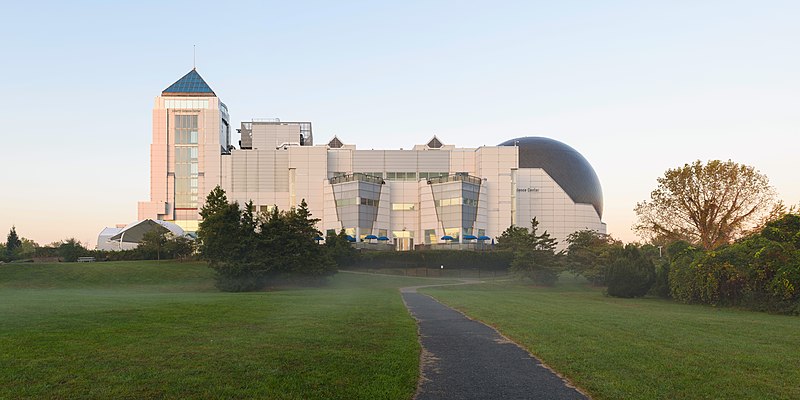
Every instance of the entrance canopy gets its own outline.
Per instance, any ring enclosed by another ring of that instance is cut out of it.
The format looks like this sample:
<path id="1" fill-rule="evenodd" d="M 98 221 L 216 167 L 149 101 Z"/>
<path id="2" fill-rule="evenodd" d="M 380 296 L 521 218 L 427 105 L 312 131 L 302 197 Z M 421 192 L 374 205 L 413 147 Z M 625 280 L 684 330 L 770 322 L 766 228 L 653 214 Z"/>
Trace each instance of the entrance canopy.
<path id="1" fill-rule="evenodd" d="M 109 238 L 108 240 L 123 243 L 140 243 L 144 235 L 149 232 L 154 231 L 162 233 L 171 233 L 176 236 L 184 236 L 184 230 L 179 226 L 173 223 L 159 220 L 146 219 L 129 224 L 123 229 L 115 235 Z"/>

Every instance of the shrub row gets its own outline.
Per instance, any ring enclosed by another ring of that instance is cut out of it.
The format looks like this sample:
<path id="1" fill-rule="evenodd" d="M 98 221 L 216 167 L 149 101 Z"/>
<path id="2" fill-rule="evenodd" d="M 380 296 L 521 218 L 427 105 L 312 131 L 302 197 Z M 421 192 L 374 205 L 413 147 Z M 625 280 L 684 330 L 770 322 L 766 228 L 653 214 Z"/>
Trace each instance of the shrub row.
<path id="1" fill-rule="evenodd" d="M 789 214 L 778 220 L 771 222 L 760 232 L 713 251 L 703 251 L 683 243 L 679 243 L 670 247 L 671 259 L 669 275 L 671 296 L 680 302 L 738 306 L 773 312 L 800 314 L 800 215 Z"/>
<path id="2" fill-rule="evenodd" d="M 389 268 L 438 268 L 443 265 L 447 268 L 495 270 L 507 270 L 513 258 L 513 253 L 509 251 L 492 251 L 478 252 L 462 250 L 431 250 L 429 251 L 420 251 L 402 252 L 386 251 L 362 252 L 341 266 L 351 268 L 370 268 L 374 269 Z"/>

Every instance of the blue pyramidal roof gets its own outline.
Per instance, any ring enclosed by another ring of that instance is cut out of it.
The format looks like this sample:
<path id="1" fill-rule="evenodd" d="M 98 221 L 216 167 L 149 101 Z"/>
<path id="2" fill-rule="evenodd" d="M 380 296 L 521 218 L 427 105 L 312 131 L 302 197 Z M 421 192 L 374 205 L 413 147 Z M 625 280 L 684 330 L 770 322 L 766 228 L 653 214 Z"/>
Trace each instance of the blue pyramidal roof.
<path id="1" fill-rule="evenodd" d="M 203 79 L 195 69 L 192 70 L 170 86 L 162 92 L 162 94 L 195 95 L 207 95 L 216 96 L 214 92 Z"/>

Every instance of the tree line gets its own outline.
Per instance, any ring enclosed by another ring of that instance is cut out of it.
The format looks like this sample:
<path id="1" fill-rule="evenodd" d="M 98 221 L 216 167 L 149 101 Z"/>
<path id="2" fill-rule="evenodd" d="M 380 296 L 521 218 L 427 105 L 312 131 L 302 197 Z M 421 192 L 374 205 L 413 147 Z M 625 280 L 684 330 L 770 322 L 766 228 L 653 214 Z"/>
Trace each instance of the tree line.
<path id="1" fill-rule="evenodd" d="M 0 243 L 0 261 L 9 262 L 31 262 L 35 260 L 70 262 L 75 262 L 81 257 L 93 257 L 99 261 L 155 260 L 166 259 L 179 259 L 184 260 L 193 259 L 195 251 L 193 241 L 183 237 L 177 237 L 169 233 L 155 231 L 146 233 L 136 249 L 115 251 L 95 250 L 88 249 L 85 244 L 74 238 L 69 238 L 42 246 L 34 241 L 18 236 L 15 225 L 8 232 L 6 243 Z"/>
<path id="2" fill-rule="evenodd" d="M 568 238 L 568 269 L 585 277 L 595 284 L 607 286 L 608 294 L 624 297 L 641 296 L 648 293 L 686 303 L 735 306 L 781 313 L 800 314 L 800 214 L 796 208 L 786 206 L 778 200 L 766 176 L 749 166 L 715 160 L 704 164 L 699 161 L 666 171 L 648 200 L 637 204 L 635 211 L 637 215 L 636 231 L 650 242 L 644 245 L 633 244 L 625 245 L 609 236 L 589 231 L 576 232 Z"/>

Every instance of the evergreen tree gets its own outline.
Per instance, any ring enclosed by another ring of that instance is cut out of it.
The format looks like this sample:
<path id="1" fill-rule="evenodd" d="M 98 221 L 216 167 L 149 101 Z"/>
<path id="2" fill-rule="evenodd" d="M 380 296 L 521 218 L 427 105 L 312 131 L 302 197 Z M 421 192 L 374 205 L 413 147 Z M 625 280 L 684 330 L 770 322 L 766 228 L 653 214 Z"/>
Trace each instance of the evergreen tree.
<path id="1" fill-rule="evenodd" d="M 566 239 L 569 244 L 566 257 L 567 265 L 569 270 L 584 277 L 595 285 L 604 285 L 607 268 L 614 260 L 617 255 L 622 251 L 623 247 L 622 243 L 614 239 L 609 235 L 604 234 L 591 230 L 582 230 L 571 233 Z"/>
<path id="2" fill-rule="evenodd" d="M 240 229 L 241 211 L 237 202 L 229 203 L 224 191 L 218 185 L 207 197 L 205 205 L 201 209 L 200 214 L 203 219 L 198 228 L 199 249 L 202 256 L 209 261 L 213 268 L 223 267 L 227 264 L 236 264 L 240 250 Z"/>
<path id="3" fill-rule="evenodd" d="M 510 270 L 521 279 L 527 279 L 541 285 L 554 285 L 559 275 L 564 269 L 563 259 L 564 255 L 563 251 L 555 252 L 557 241 L 546 231 L 541 234 L 537 233 L 539 223 L 535 217 L 531 222 L 531 230 L 519 227 L 512 226 L 505 230 L 498 239 L 500 248 L 510 249 L 513 253 L 513 258 L 511 263 Z"/>
<path id="4" fill-rule="evenodd" d="M 304 199 L 297 208 L 292 208 L 286 215 L 289 236 L 287 240 L 292 250 L 287 260 L 286 271 L 309 276 L 322 276 L 329 275 L 336 270 L 333 260 L 328 253 L 316 243 L 315 238 L 322 234 L 315 228 L 319 219 L 313 218 Z"/>
<path id="5" fill-rule="evenodd" d="M 200 213 L 203 218 L 198 231 L 201 254 L 217 272 L 217 287 L 225 291 L 243 291 L 258 290 L 275 278 L 313 277 L 318 278 L 335 272 L 335 264 L 329 254 L 313 240 L 321 233 L 314 227 L 319 220 L 312 218 L 304 199 L 299 207 L 283 212 L 274 207 L 266 216 L 256 212 L 254 204 L 250 201 L 241 210 L 237 203 L 229 203 L 223 190 L 217 186 L 209 195 Z"/>
<path id="6" fill-rule="evenodd" d="M 325 240 L 325 248 L 336 264 L 340 267 L 353 264 L 358 256 L 357 250 L 353 247 L 347 239 L 347 235 L 344 229 L 341 229 L 338 234 L 328 234 Z"/>
<path id="7" fill-rule="evenodd" d="M 22 244 L 22 243 L 16 232 L 15 226 L 12 226 L 8 235 L 7 240 L 5 245 L 6 257 L 7 259 L 12 260 L 16 257 L 16 251 Z"/>

